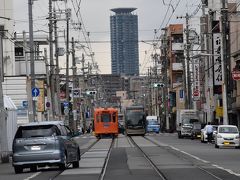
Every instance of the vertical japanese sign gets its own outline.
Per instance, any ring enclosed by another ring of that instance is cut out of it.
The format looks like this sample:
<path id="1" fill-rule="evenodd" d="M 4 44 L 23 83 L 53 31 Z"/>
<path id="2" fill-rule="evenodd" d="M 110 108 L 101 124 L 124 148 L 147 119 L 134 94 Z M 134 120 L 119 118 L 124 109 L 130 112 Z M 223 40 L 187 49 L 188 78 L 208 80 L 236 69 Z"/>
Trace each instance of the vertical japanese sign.
<path id="1" fill-rule="evenodd" d="M 214 33 L 213 36 L 213 45 L 214 55 L 213 59 L 214 65 L 214 85 L 222 85 L 222 68 L 221 51 L 221 34 L 219 33 Z"/>
<path id="2" fill-rule="evenodd" d="M 199 60 L 198 58 L 194 60 L 193 69 L 194 67 L 193 72 L 194 72 L 193 79 L 194 77 L 193 81 L 194 79 L 193 94 L 193 99 L 195 100 L 199 100 L 200 98 L 200 84 L 199 69 Z"/>

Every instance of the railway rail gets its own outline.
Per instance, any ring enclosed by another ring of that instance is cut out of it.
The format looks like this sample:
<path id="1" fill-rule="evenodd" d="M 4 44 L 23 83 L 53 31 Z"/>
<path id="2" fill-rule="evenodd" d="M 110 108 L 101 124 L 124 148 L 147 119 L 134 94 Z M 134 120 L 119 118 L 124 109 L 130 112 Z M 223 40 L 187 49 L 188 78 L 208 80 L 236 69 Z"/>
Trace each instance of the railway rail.
<path id="1" fill-rule="evenodd" d="M 170 150 L 165 147 L 159 145 L 159 144 L 152 140 L 146 137 L 143 137 L 143 138 L 151 143 L 152 143 L 158 147 L 167 149 L 169 153 L 171 153 L 179 158 L 180 158 L 189 162 L 191 162 L 191 164 L 193 167 L 198 169 L 210 176 L 211 176 L 212 179 L 221 180 L 225 180 L 224 178 L 220 177 L 207 169 L 202 166 L 204 165 L 200 165 L 196 163 L 194 163 L 193 159 L 192 161 L 190 155 L 187 159 L 186 156 L 185 158 L 186 154 L 178 154 L 182 152 L 177 152 L 176 150 L 172 149 Z M 143 150 L 143 148 L 138 145 L 131 136 L 129 137 L 128 137 L 131 144 L 132 144 L 142 153 L 145 158 L 150 164 L 152 167 L 156 172 L 162 180 L 168 180 L 167 175 L 168 174 L 164 174 L 153 161 L 149 155 Z"/>
<path id="2" fill-rule="evenodd" d="M 97 140 L 93 142 L 85 151 L 81 151 L 80 156 L 81 156 L 90 150 L 99 140 L 100 139 L 95 139 Z M 52 180 L 59 176 L 64 170 L 60 170 L 59 172 L 49 179 L 50 180 Z M 69 166 L 70 165 L 66 166 L 69 167 Z M 80 161 L 81 163 L 81 160 Z"/>

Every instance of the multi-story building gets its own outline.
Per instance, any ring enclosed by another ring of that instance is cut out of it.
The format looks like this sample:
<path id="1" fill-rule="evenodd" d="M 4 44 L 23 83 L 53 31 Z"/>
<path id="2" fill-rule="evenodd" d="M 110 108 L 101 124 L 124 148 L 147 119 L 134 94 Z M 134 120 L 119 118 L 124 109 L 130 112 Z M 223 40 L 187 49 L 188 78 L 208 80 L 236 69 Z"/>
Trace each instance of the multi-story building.
<path id="1" fill-rule="evenodd" d="M 167 124 L 169 124 L 169 130 L 171 131 L 175 129 L 176 109 L 183 109 L 184 107 L 184 88 L 183 79 L 184 72 L 183 65 L 185 57 L 184 57 L 183 34 L 183 24 L 170 24 L 166 29 L 166 35 L 162 35 L 167 37 L 166 38 L 162 38 L 161 57 L 161 61 L 165 64 L 162 68 L 167 68 L 167 72 L 166 74 L 168 78 L 166 86 L 168 87 L 168 93 L 169 97 L 168 100 L 169 102 L 167 107 L 170 115 Z"/>
<path id="2" fill-rule="evenodd" d="M 110 17 L 111 37 L 111 62 L 112 74 L 133 75 L 138 75 L 139 73 L 139 61 L 138 38 L 138 16 L 132 13 L 137 8 L 116 8 L 110 10 L 116 13 Z"/>
<path id="3" fill-rule="evenodd" d="M 240 125 L 240 115 L 239 108 L 240 110 L 239 91 L 239 81 L 233 80 L 232 75 L 233 75 L 232 71 L 238 69 L 239 57 L 239 24 L 237 23 L 239 20 L 239 16 L 237 12 L 238 1 L 233 1 L 226 3 L 226 7 L 229 12 L 228 21 L 229 19 L 229 32 L 225 32 L 229 35 L 226 42 L 227 46 L 226 50 L 222 49 L 222 38 L 221 13 L 217 12 L 221 12 L 222 2 L 221 0 L 205 0 L 203 4 L 206 8 L 206 14 L 202 18 L 202 29 L 203 43 L 204 45 L 202 50 L 204 51 L 206 55 L 201 55 L 201 67 L 203 67 L 201 71 L 202 87 L 201 94 L 202 110 L 205 114 L 206 121 L 211 122 L 218 124 L 229 124 Z M 222 67 L 223 63 L 222 55 L 224 51 L 227 55 L 226 64 L 226 72 L 224 72 Z M 228 119 L 224 117 L 224 108 L 226 108 L 228 115 Z M 226 83 L 226 91 L 223 91 L 223 84 Z M 226 93 L 226 104 L 223 100 Z M 223 77 L 226 76 L 227 80 L 225 83 Z"/>
<path id="4" fill-rule="evenodd" d="M 14 48 L 14 43 L 12 39 L 14 39 L 14 32 L 13 9 L 12 0 L 0 0 L 1 7 L 0 12 L 0 56 L 3 57 L 3 66 L 4 68 L 2 76 L 3 75 L 14 75 L 15 73 L 15 67 Z"/>

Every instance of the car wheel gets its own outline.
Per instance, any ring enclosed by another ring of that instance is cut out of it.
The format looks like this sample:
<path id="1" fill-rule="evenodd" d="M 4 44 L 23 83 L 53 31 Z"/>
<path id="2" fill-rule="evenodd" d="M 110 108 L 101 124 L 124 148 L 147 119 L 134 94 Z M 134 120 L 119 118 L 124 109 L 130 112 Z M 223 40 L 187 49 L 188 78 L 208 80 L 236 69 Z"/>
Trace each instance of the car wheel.
<path id="1" fill-rule="evenodd" d="M 64 162 L 60 164 L 59 165 L 59 169 L 61 170 L 65 170 L 67 167 L 67 157 L 65 153 L 64 158 Z"/>
<path id="2" fill-rule="evenodd" d="M 36 172 L 37 170 L 37 166 L 36 165 L 32 165 L 30 168 L 31 173 L 32 172 Z"/>
<path id="3" fill-rule="evenodd" d="M 194 135 L 192 133 L 191 138 L 191 140 L 194 140 Z"/>
<path id="4" fill-rule="evenodd" d="M 235 146 L 235 149 L 240 149 L 240 146 Z"/>
<path id="5" fill-rule="evenodd" d="M 72 163 L 73 167 L 74 168 L 79 168 L 79 161 L 75 161 Z"/>
<path id="6" fill-rule="evenodd" d="M 23 167 L 21 166 L 14 166 L 14 170 L 16 174 L 22 173 L 23 171 Z"/>
<path id="7" fill-rule="evenodd" d="M 215 143 L 215 148 L 219 148 L 220 147 L 216 144 Z"/>
<path id="8" fill-rule="evenodd" d="M 75 168 L 79 168 L 80 154 L 79 148 L 78 150 L 77 155 L 77 161 L 74 161 L 72 164 L 74 169 Z"/>
<path id="9" fill-rule="evenodd" d="M 179 132 L 178 134 L 178 138 L 181 139 L 182 137 L 181 133 Z"/>

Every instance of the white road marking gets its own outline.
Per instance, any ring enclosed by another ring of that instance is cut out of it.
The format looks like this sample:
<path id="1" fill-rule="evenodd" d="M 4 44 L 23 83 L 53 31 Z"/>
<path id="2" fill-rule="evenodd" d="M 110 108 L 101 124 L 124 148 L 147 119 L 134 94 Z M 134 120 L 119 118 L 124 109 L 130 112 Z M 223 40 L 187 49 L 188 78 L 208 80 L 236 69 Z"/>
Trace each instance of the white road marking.
<path id="1" fill-rule="evenodd" d="M 181 150 L 176 150 L 178 149 L 172 146 L 168 146 L 171 147 L 173 149 L 178 151 L 191 157 L 198 160 L 203 162 L 206 163 L 210 163 L 210 162 L 200 158 L 196 156 Z M 225 171 L 233 175 L 240 177 L 240 174 L 238 173 L 236 173 L 230 169 L 227 169 L 215 164 L 211 164 L 211 166 L 212 166 Z"/>
<path id="2" fill-rule="evenodd" d="M 166 144 L 163 145 L 170 147 L 172 149 L 187 155 L 191 157 L 204 163 L 208 163 L 209 164 L 212 166 L 225 171 L 233 175 L 240 177 L 240 174 L 233 171 L 233 170 L 221 167 L 221 166 L 214 164 L 210 164 L 211 162 L 207 161 L 196 156 L 181 150 L 173 146 Z M 161 146 L 161 143 L 157 142 L 159 141 L 153 141 L 155 142 L 159 145 Z"/>
<path id="3" fill-rule="evenodd" d="M 24 179 L 25 180 L 29 180 L 34 178 L 40 174 L 42 172 L 38 172 L 36 173 L 35 173 L 31 176 Z"/>

